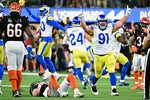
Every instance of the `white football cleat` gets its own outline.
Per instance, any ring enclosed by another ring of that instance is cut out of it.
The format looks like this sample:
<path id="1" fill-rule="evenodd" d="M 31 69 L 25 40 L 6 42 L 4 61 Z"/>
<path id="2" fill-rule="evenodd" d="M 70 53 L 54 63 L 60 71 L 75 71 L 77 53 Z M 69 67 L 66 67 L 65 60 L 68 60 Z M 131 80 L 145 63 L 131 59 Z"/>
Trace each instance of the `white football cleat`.
<path id="1" fill-rule="evenodd" d="M 61 78 L 60 74 L 54 74 L 56 78 L 57 81 Z"/>
<path id="2" fill-rule="evenodd" d="M 80 91 L 78 91 L 74 93 L 74 98 L 80 98 L 84 97 L 84 93 L 83 95 Z"/>
<path id="3" fill-rule="evenodd" d="M 49 80 L 49 78 L 51 74 L 50 72 L 46 72 L 42 75 L 44 76 L 42 80 L 42 81 L 46 81 L 48 78 Z"/>
<path id="4" fill-rule="evenodd" d="M 59 92 L 60 96 L 60 97 L 64 97 L 68 96 L 68 93 L 61 90 L 63 89 L 59 88 L 57 91 Z"/>

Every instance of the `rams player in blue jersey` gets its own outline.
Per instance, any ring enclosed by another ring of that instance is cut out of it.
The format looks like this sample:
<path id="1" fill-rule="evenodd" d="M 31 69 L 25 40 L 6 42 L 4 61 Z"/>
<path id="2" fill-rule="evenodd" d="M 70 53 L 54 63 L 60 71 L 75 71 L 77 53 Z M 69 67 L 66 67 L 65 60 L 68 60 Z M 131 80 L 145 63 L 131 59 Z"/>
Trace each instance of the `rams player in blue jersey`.
<path id="1" fill-rule="evenodd" d="M 33 18 L 38 22 L 40 22 L 41 34 L 41 36 L 43 40 L 44 41 L 40 43 L 37 54 L 37 58 L 40 63 L 44 69 L 45 71 L 44 76 L 42 81 L 44 81 L 48 79 L 50 75 L 50 71 L 49 73 L 47 66 L 46 65 L 46 62 L 48 66 L 52 72 L 56 77 L 58 80 L 60 77 L 60 76 L 56 71 L 54 65 L 50 59 L 51 51 L 51 49 L 50 49 L 53 44 L 52 32 L 53 26 L 62 30 L 65 32 L 67 30 L 64 28 L 59 24 L 55 21 L 54 21 L 52 16 L 50 14 L 50 7 L 46 5 L 42 5 L 39 9 L 40 13 L 40 17 L 38 17 L 32 14 L 29 8 L 26 9 L 26 10 L 32 18 Z M 57 51 L 57 48 L 56 49 Z"/>
<path id="2" fill-rule="evenodd" d="M 100 77 L 101 77 L 104 66 L 107 66 L 110 77 L 111 87 L 112 88 L 111 93 L 112 96 L 118 96 L 119 94 L 116 90 L 116 83 L 115 66 L 115 61 L 114 54 L 113 54 L 110 40 L 113 32 L 117 31 L 118 29 L 122 27 L 122 26 L 126 21 L 131 12 L 131 9 L 127 7 L 126 15 L 119 21 L 121 22 L 119 22 L 113 26 L 112 23 L 108 23 L 108 20 L 106 16 L 104 15 L 99 15 L 97 19 L 97 25 L 95 25 L 93 30 L 94 30 L 92 42 L 93 42 L 94 61 L 95 73 L 96 74 L 90 77 L 91 78 L 86 79 L 84 84 L 84 88 L 86 88 L 87 84 L 91 81 L 91 82 L 90 86 L 93 94 L 97 95 L 99 94 L 96 88 L 96 83 Z M 85 31 L 89 34 L 90 34 L 92 30 L 88 27 L 86 25 L 85 21 L 83 19 L 83 14 L 79 14 L 79 18 L 81 19 L 81 25 Z"/>
<path id="3" fill-rule="evenodd" d="M 2 94 L 1 87 L 2 80 L 3 76 L 4 66 L 4 45 L 3 40 L 1 35 L 0 37 L 0 96 Z M 3 11 L 4 6 L 0 1 L 0 17 L 6 16 L 6 15 Z"/>

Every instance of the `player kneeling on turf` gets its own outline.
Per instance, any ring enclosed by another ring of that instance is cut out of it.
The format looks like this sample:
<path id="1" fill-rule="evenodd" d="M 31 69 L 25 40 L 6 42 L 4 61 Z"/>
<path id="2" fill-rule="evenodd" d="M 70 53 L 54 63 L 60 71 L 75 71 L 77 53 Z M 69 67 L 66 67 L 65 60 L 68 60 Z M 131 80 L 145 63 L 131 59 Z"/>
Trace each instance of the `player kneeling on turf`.
<path id="1" fill-rule="evenodd" d="M 76 98 L 80 98 L 84 97 L 84 94 L 83 94 L 79 91 L 75 77 L 75 76 L 72 75 L 74 74 L 71 74 L 69 75 L 65 78 L 61 84 L 60 86 L 57 81 L 55 76 L 54 75 L 50 75 L 49 81 L 47 82 L 35 83 L 35 82 L 30 85 L 30 93 L 32 96 L 36 96 L 51 97 L 64 97 L 68 96 L 68 90 L 71 84 L 72 89 L 73 87 L 74 93 L 74 97 Z"/>

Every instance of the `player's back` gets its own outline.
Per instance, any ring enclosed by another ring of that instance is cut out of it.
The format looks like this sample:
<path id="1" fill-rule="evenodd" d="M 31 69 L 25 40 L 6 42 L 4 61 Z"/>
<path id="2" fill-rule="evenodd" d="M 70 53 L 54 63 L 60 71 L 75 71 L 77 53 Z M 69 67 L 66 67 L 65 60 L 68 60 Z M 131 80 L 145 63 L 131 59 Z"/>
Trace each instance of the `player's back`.
<path id="1" fill-rule="evenodd" d="M 22 16 L 18 17 L 20 18 L 14 19 L 10 16 L 4 16 L 2 17 L 1 18 L 1 23 L 0 21 L 2 32 L 3 30 L 5 34 L 4 37 L 4 42 L 9 41 L 24 41 L 24 32 L 26 27 L 30 25 L 29 24 L 28 17 Z"/>
<path id="2" fill-rule="evenodd" d="M 110 42 L 111 37 L 112 33 L 112 24 L 110 23 L 106 26 L 108 27 L 104 30 L 100 30 L 98 26 L 94 26 L 94 36 L 92 40 L 93 44 L 93 48 L 94 54 L 100 55 L 104 55 L 107 54 L 112 51 L 112 48 Z"/>
<path id="3" fill-rule="evenodd" d="M 74 50 L 75 49 L 83 51 L 87 51 L 86 50 L 84 43 L 84 31 L 82 27 L 72 27 L 74 28 L 69 28 L 67 29 L 67 33 L 69 37 L 70 43 L 71 44 L 69 48 L 71 49 L 69 50 Z"/>

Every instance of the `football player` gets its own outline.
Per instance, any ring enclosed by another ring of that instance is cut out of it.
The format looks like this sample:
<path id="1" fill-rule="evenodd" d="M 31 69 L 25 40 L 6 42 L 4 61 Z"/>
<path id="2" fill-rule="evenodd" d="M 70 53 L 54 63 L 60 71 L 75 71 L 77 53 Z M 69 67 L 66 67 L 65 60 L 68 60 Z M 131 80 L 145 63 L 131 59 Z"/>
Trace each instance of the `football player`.
<path id="1" fill-rule="evenodd" d="M 42 80 L 43 81 L 47 80 L 49 78 L 50 74 L 50 73 L 46 65 L 46 62 L 48 66 L 52 72 L 56 77 L 58 79 L 60 79 L 60 75 L 56 72 L 54 65 L 50 59 L 51 51 L 51 47 L 53 44 L 52 32 L 53 26 L 62 30 L 65 32 L 67 30 L 64 28 L 59 24 L 55 21 L 54 21 L 52 16 L 50 14 L 50 7 L 46 5 L 42 5 L 39 9 L 40 13 L 40 17 L 38 17 L 32 14 L 29 8 L 26 9 L 30 16 L 36 20 L 38 22 L 40 22 L 41 34 L 41 36 L 43 40 L 40 44 L 38 50 L 37 54 L 37 58 L 40 63 L 44 69 L 45 71 L 44 76 Z M 57 44 L 55 45 L 56 47 L 56 52 L 58 49 Z"/>
<path id="2" fill-rule="evenodd" d="M 24 44 L 24 31 L 25 31 L 29 38 L 30 42 L 32 46 L 32 55 L 35 56 L 36 54 L 35 44 L 34 38 L 32 34 L 32 32 L 29 26 L 29 22 L 28 17 L 22 16 L 20 16 L 21 12 L 21 7 L 18 2 L 14 2 L 10 4 L 9 9 L 10 16 L 5 16 L 1 17 L 0 22 L 0 32 L 1 34 L 4 30 L 4 39 L 6 51 L 6 53 L 8 61 L 8 67 L 7 65 L 8 73 L 8 78 L 12 86 L 13 90 L 13 97 L 20 97 L 21 95 L 20 88 L 22 77 L 22 67 L 24 56 L 26 52 L 24 51 L 26 50 Z"/>
<path id="3" fill-rule="evenodd" d="M 108 20 L 106 16 L 104 15 L 99 15 L 97 19 L 97 24 L 99 25 L 95 25 L 93 30 L 94 30 L 92 42 L 93 42 L 94 61 L 95 73 L 95 75 L 94 75 L 89 78 L 85 79 L 84 84 L 84 86 L 85 90 L 87 85 L 91 80 L 91 85 L 90 83 L 91 89 L 93 94 L 98 95 L 98 92 L 96 88 L 96 83 L 101 76 L 102 74 L 103 68 L 106 64 L 110 77 L 111 86 L 112 88 L 111 95 L 116 96 L 120 95 L 118 94 L 116 90 L 116 83 L 115 66 L 115 61 L 114 54 L 113 54 L 111 45 L 110 40 L 111 37 L 113 32 L 117 31 L 118 29 L 122 27 L 122 26 L 126 21 L 127 20 L 129 15 L 131 11 L 131 10 L 127 5 L 127 10 L 125 15 L 118 23 L 113 26 L 112 23 L 108 23 Z M 83 19 L 83 14 L 79 14 L 79 18 L 81 19 L 81 25 L 86 32 L 90 34 L 92 30 L 88 27 L 86 25 L 85 21 Z"/>
<path id="4" fill-rule="evenodd" d="M 86 71 L 88 75 L 91 75 L 90 69 L 89 71 L 90 66 L 87 55 L 86 50 L 85 44 L 84 41 L 84 36 L 85 38 L 87 34 L 83 32 L 85 31 L 83 29 L 80 25 L 80 21 L 79 17 L 74 17 L 73 20 L 73 28 L 68 28 L 66 31 L 66 37 L 65 35 L 64 39 L 68 38 L 70 42 L 69 48 L 71 49 L 69 50 L 73 52 L 73 55 L 75 66 L 76 69 L 75 69 L 79 78 L 82 83 L 83 86 L 83 75 L 81 71 L 81 63 L 82 61 L 85 65 Z"/>
<path id="5" fill-rule="evenodd" d="M 121 53 L 120 52 L 121 47 L 121 43 L 127 45 L 125 44 L 129 44 L 128 43 L 127 39 L 123 31 L 123 28 L 119 28 L 121 29 L 117 29 L 119 30 L 115 32 L 112 34 L 111 45 L 112 43 L 112 50 L 114 54 L 116 62 L 118 62 L 118 63 L 123 65 L 122 72 L 121 70 L 121 75 L 119 83 L 119 86 L 129 86 L 129 83 L 127 83 L 124 81 L 126 73 L 127 73 L 128 68 L 130 65 L 130 63 L 127 57 Z M 107 69 L 106 67 L 103 71 L 102 75 L 105 75 L 107 73 Z M 119 22 L 120 21 L 117 19 L 112 22 L 115 24 Z"/>
<path id="6" fill-rule="evenodd" d="M 134 50 L 136 48 L 133 59 L 134 75 L 135 84 L 134 85 L 131 89 L 133 90 L 138 88 L 142 90 L 144 89 L 144 70 L 145 56 L 141 50 L 144 44 L 144 42 L 147 36 L 147 27 L 150 22 L 148 18 L 147 17 L 143 17 L 142 19 L 141 17 L 140 24 L 140 28 L 135 28 L 133 34 L 134 32 L 134 34 L 131 39 L 130 41 L 130 45 L 131 47 L 134 43 L 135 42 Z M 142 76 L 141 84 L 139 84 L 139 71 L 141 66 L 142 68 L 142 73 L 141 78 Z"/>
<path id="7" fill-rule="evenodd" d="M 4 45 L 2 37 L 0 37 L 0 58 L 1 56 L 0 61 L 0 96 L 2 94 L 1 87 L 2 80 L 3 76 L 4 66 Z M 6 16 L 6 15 L 3 11 L 4 6 L 0 1 L 0 17 Z"/>
<path id="8" fill-rule="evenodd" d="M 71 84 L 72 89 L 73 87 L 74 93 L 74 98 L 80 98 L 84 97 L 84 94 L 81 93 L 78 88 L 75 76 L 72 75 L 74 74 L 71 74 L 67 76 L 63 81 L 59 87 L 59 85 L 57 81 L 55 76 L 54 75 L 50 75 L 49 81 L 47 82 L 35 83 L 34 81 L 30 86 L 30 93 L 32 96 L 36 96 L 51 97 L 64 97 L 68 96 L 68 90 Z"/>

